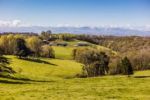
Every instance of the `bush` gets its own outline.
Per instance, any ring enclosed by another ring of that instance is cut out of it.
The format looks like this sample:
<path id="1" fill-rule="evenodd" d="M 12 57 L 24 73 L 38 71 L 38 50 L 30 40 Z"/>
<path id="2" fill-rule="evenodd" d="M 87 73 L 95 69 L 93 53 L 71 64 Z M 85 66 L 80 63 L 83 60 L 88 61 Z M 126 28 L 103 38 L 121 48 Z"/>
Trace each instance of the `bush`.
<path id="1" fill-rule="evenodd" d="M 44 45 L 43 47 L 42 45 L 42 49 L 41 56 L 49 58 L 55 58 L 55 56 L 54 51 L 52 47 L 48 45 Z"/>

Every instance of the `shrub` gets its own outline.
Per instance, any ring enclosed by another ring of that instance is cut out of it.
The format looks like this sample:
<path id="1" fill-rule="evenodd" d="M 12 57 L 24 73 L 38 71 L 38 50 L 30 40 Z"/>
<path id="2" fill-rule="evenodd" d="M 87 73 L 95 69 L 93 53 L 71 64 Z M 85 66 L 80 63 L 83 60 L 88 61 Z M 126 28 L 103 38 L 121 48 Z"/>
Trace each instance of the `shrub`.
<path id="1" fill-rule="evenodd" d="M 54 51 L 52 47 L 48 45 L 44 45 L 43 47 L 42 45 L 42 50 L 41 55 L 44 57 L 51 58 L 55 58 L 55 56 Z"/>

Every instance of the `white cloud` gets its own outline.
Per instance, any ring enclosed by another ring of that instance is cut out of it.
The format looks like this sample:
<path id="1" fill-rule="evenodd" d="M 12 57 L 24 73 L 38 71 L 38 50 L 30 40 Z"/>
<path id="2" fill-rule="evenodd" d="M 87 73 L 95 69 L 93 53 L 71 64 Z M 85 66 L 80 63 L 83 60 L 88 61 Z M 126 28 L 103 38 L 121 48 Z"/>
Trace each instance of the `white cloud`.
<path id="1" fill-rule="evenodd" d="M 12 23 L 13 26 L 19 26 L 21 23 L 21 21 L 19 20 L 13 20 Z"/>
<path id="2" fill-rule="evenodd" d="M 0 27 L 17 27 L 21 25 L 21 20 L 11 20 L 13 21 L 7 20 L 0 20 Z"/>
<path id="3" fill-rule="evenodd" d="M 150 31 L 150 23 L 149 25 L 141 26 L 132 25 L 128 24 L 124 25 L 117 25 L 111 24 L 113 25 L 109 24 L 111 25 L 101 25 L 97 26 L 83 25 L 76 25 L 62 24 L 58 24 L 54 26 L 51 27 L 77 27 L 77 28 L 81 27 L 85 27 L 86 26 L 92 28 L 98 27 L 107 28 L 123 28 L 132 29 L 146 31 Z M 16 19 L 17 20 L 0 20 L 0 27 L 24 27 L 39 26 L 43 26 L 41 25 L 32 25 L 28 23 L 25 23 L 20 20 Z"/>

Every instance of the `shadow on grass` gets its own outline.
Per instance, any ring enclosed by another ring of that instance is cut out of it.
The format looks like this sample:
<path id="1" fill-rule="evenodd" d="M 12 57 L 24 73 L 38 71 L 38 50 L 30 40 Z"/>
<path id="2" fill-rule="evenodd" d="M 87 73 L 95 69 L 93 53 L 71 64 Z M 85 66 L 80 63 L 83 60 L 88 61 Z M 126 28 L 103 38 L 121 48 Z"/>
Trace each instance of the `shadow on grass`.
<path id="1" fill-rule="evenodd" d="M 34 80 L 27 78 L 19 78 L 6 75 L 8 76 L 6 76 L 0 75 L 1 78 L 3 78 L 15 80 L 18 81 L 16 80 L 21 81 L 24 83 L 27 82 L 56 82 L 54 81 L 39 80 Z M 0 82 L 1 84 L 1 79 Z"/>
<path id="2" fill-rule="evenodd" d="M 30 61 L 40 63 L 47 64 L 55 66 L 57 66 L 57 65 L 43 60 L 39 59 L 26 58 L 20 58 L 27 61 Z"/>
<path id="3" fill-rule="evenodd" d="M 134 76 L 134 78 L 150 78 L 150 76 Z"/>
<path id="4" fill-rule="evenodd" d="M 0 79 L 0 83 L 11 84 L 31 84 L 29 82 L 25 82 L 17 81 L 6 80 Z"/>

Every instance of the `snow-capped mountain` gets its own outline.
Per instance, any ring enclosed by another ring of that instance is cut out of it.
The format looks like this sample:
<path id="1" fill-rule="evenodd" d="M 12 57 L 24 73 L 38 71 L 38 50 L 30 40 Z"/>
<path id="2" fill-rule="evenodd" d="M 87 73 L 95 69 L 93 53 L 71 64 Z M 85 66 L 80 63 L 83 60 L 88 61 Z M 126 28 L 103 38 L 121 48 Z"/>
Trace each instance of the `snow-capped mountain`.
<path id="1" fill-rule="evenodd" d="M 129 28 L 117 27 L 49 27 L 35 26 L 32 26 L 28 27 L 0 27 L 0 32 L 29 32 L 40 33 L 41 31 L 45 31 L 50 30 L 54 33 L 66 33 L 81 34 L 85 34 L 100 35 L 108 35 L 123 36 L 135 35 L 140 36 L 150 36 L 150 29 L 147 28 L 146 30 L 142 29 Z"/>

